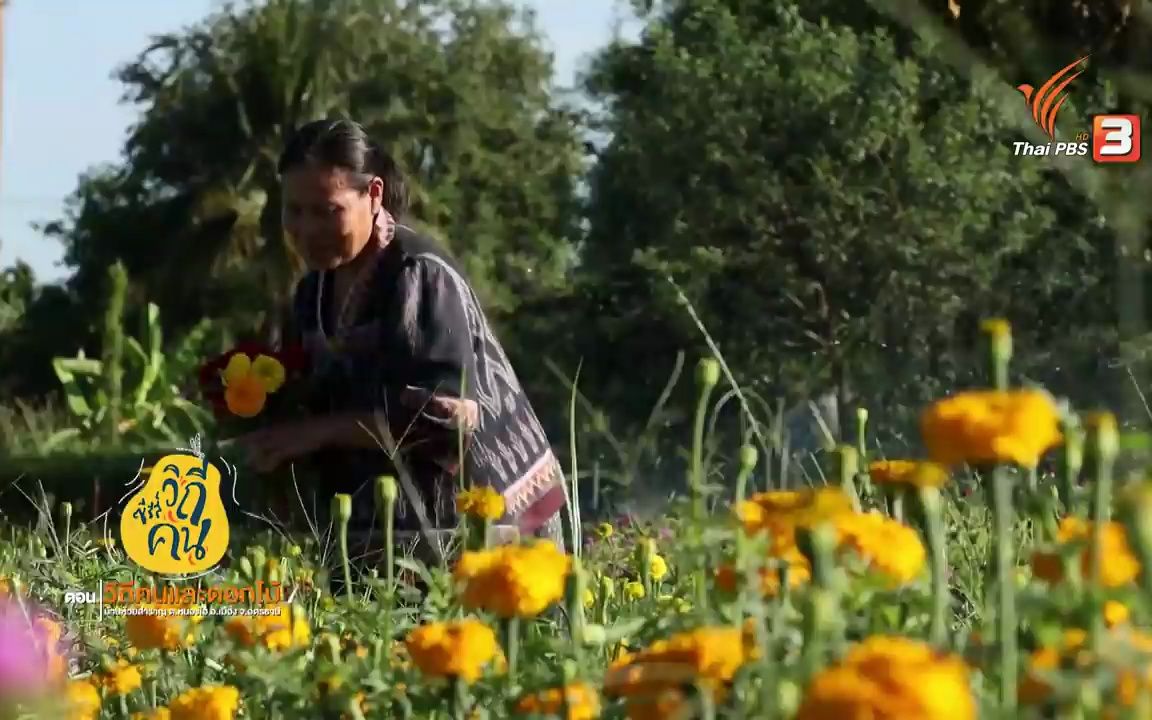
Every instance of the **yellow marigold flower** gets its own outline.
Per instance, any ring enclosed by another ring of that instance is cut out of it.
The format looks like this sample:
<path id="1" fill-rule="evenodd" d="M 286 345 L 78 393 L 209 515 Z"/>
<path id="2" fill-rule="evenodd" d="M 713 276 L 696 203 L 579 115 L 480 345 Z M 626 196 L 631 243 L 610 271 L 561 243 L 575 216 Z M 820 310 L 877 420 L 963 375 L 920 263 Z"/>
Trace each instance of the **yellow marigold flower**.
<path id="1" fill-rule="evenodd" d="M 874 511 L 843 516 L 837 522 L 839 550 L 852 552 L 874 570 L 884 575 L 897 584 L 907 584 L 916 579 L 924 569 L 927 558 L 926 551 L 918 533 L 911 528 L 878 512 Z"/>
<path id="2" fill-rule="evenodd" d="M 755 494 L 737 508 L 737 513 L 748 535 L 766 531 L 771 534 L 773 543 L 771 554 L 779 555 L 795 544 L 795 530 L 799 528 L 810 528 L 822 523 L 832 522 L 836 517 L 853 511 L 851 500 L 841 489 L 827 488 L 781 491 L 770 491 Z"/>
<path id="3" fill-rule="evenodd" d="M 239 708 L 240 702 L 239 690 L 231 686 L 203 686 L 186 691 L 173 700 L 169 705 L 172 720 L 233 720 Z"/>
<path id="4" fill-rule="evenodd" d="M 222 383 L 226 386 L 234 384 L 242 379 L 250 376 L 252 368 L 252 360 L 247 354 L 241 353 L 235 353 L 230 357 L 228 362 L 221 374 Z"/>
<path id="5" fill-rule="evenodd" d="M 571 573 L 572 560 L 550 540 L 540 540 L 529 546 L 503 546 L 489 550 L 463 553 L 454 570 L 454 579 L 463 587 L 462 600 L 465 608 L 485 610 L 503 618 L 535 616 L 564 597 L 567 576 Z"/>
<path id="6" fill-rule="evenodd" d="M 669 571 L 668 565 L 666 561 L 661 555 L 653 554 L 650 559 L 649 566 L 649 574 L 652 579 L 658 581 L 666 577 Z"/>
<path id="7" fill-rule="evenodd" d="M 1040 390 L 1016 390 L 1012 391 L 977 391 L 961 393 L 937 402 L 928 408 L 921 416 L 921 432 L 931 460 L 945 465 L 995 463 L 1013 463 L 1026 468 L 1034 468 L 1046 451 L 1062 442 L 1057 409 L 1051 397 Z"/>
<path id="8" fill-rule="evenodd" d="M 606 694 L 622 697 L 649 696 L 667 689 L 677 689 L 687 684 L 697 683 L 717 691 L 725 686 L 748 659 L 744 636 L 740 629 L 728 627 L 706 627 L 658 641 L 634 655 L 626 655 L 611 664 L 606 675 L 604 689 Z"/>
<path id="9" fill-rule="evenodd" d="M 665 689 L 650 697 L 638 697 L 629 699 L 626 705 L 626 712 L 628 720 L 680 720 L 685 717 L 685 713 L 688 707 L 684 693 L 678 689 Z"/>
<path id="10" fill-rule="evenodd" d="M 623 590 L 626 597 L 633 600 L 638 600 L 643 598 L 647 595 L 643 583 L 636 581 L 630 581 L 625 584 Z"/>
<path id="11" fill-rule="evenodd" d="M 585 607 L 592 607 L 595 603 L 595 595 L 593 591 L 589 588 L 585 588 L 583 592 L 583 596 L 582 600 Z"/>
<path id="12" fill-rule="evenodd" d="M 903 460 L 885 460 L 873 462 L 869 466 L 869 474 L 872 479 L 879 484 L 904 485 L 915 487 L 942 487 L 949 479 L 947 469 L 937 464 L 933 463 Z"/>
<path id="13" fill-rule="evenodd" d="M 1111 628 L 1126 624 L 1130 618 L 1130 609 L 1122 603 L 1115 601 L 1106 601 L 1103 610 L 1106 625 Z"/>
<path id="14" fill-rule="evenodd" d="M 6 598 L 13 594 L 13 587 L 12 583 L 8 577 L 0 575 L 0 599 Z"/>
<path id="15" fill-rule="evenodd" d="M 614 535 L 615 529 L 610 523 L 604 522 L 598 525 L 596 529 L 596 534 L 602 541 L 610 538 Z"/>
<path id="16" fill-rule="evenodd" d="M 781 573 L 778 568 L 770 567 L 760 567 L 759 572 L 759 593 L 766 597 L 775 597 L 779 594 L 781 587 Z M 806 559 L 797 549 L 794 554 L 799 557 L 789 563 L 788 584 L 790 588 L 797 588 L 811 581 L 811 572 Z M 739 579 L 734 566 L 727 564 L 719 567 L 715 574 L 715 581 L 718 588 L 727 593 L 737 593 Z"/>
<path id="17" fill-rule="evenodd" d="M 522 697 L 516 705 L 516 711 L 520 714 L 565 718 L 565 720 L 592 720 L 600 716 L 600 701 L 596 690 L 586 683 L 574 683 L 561 688 L 554 688 Z M 567 704 L 567 713 L 564 712 L 565 700 Z"/>
<path id="18" fill-rule="evenodd" d="M 280 389 L 285 382 L 286 374 L 284 366 L 275 358 L 265 355 L 258 355 L 251 363 L 250 374 L 259 380 L 267 393 L 273 393 Z"/>
<path id="19" fill-rule="evenodd" d="M 495 634 L 488 626 L 474 618 L 468 618 L 460 621 L 431 623 L 420 627 L 410 632 L 405 641 L 406 648 L 413 662 L 425 675 L 442 678 L 457 677 L 467 682 L 473 682 L 480 676 L 482 669 L 496 658 L 499 648 Z"/>
<path id="20" fill-rule="evenodd" d="M 171 712 L 165 707 L 161 707 L 149 711 L 133 713 L 132 720 L 171 720 Z"/>
<path id="21" fill-rule="evenodd" d="M 141 687 L 142 683 L 142 676 L 138 667 L 121 659 L 109 670 L 100 674 L 98 678 L 108 694 L 115 696 L 126 695 Z"/>
<path id="22" fill-rule="evenodd" d="M 101 701 L 98 690 L 88 680 L 74 680 L 68 683 L 66 690 L 66 703 L 69 710 L 69 717 L 78 720 L 95 720 L 100 713 Z"/>
<path id="23" fill-rule="evenodd" d="M 299 609 L 283 603 L 279 608 L 279 615 L 237 616 L 229 619 L 225 624 L 225 631 L 238 644 L 248 648 L 260 643 L 273 652 L 309 645 L 311 633 L 307 619 Z"/>
<path id="24" fill-rule="evenodd" d="M 461 492 L 457 495 L 456 502 L 457 511 L 461 514 L 478 519 L 492 521 L 497 520 L 505 514 L 505 499 L 500 493 L 490 487 L 478 487 Z"/>
<path id="25" fill-rule="evenodd" d="M 1101 578 L 1104 586 L 1112 588 L 1122 586 L 1132 582 L 1139 576 L 1140 563 L 1129 545 L 1125 528 L 1121 523 L 1112 521 L 1105 524 L 1102 539 L 1102 555 Z M 1062 519 L 1058 529 L 1056 543 L 1062 546 L 1082 547 L 1080 555 L 1080 571 L 1086 579 L 1091 571 L 1094 536 L 1092 523 L 1076 516 L 1067 516 Z M 1039 550 L 1033 554 L 1032 565 L 1034 575 L 1051 583 L 1063 582 L 1064 568 L 1059 552 Z"/>
<path id="26" fill-rule="evenodd" d="M 957 656 L 940 654 L 926 644 L 902 637 L 873 637 L 852 648 L 840 663 L 820 672 L 806 690 L 795 720 L 826 720 L 830 718 L 868 718 L 872 720 L 907 720 L 913 718 L 940 720 L 976 720 L 977 708 L 969 686 L 969 669 Z"/>
<path id="27" fill-rule="evenodd" d="M 158 605 L 148 605 L 153 612 L 128 616 L 125 621 L 125 628 L 128 640 L 132 645 L 141 650 L 156 649 L 176 650 L 192 643 L 193 638 L 188 629 L 186 620 L 191 620 L 191 617 L 162 615 L 168 606 Z"/>

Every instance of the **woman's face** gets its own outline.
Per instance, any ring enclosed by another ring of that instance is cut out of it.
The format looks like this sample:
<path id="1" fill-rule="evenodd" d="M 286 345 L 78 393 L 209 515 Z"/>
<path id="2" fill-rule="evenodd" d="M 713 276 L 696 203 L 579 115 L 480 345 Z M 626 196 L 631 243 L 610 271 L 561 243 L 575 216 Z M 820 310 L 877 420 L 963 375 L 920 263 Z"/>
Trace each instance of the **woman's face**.
<path id="1" fill-rule="evenodd" d="M 283 226 L 310 268 L 316 270 L 332 269 L 349 262 L 359 254 L 372 236 L 375 217 L 381 206 L 384 185 L 380 178 L 373 178 L 366 190 L 361 190 L 350 183 L 350 175 L 345 169 L 323 167 L 307 164 L 286 172 L 283 179 Z"/>

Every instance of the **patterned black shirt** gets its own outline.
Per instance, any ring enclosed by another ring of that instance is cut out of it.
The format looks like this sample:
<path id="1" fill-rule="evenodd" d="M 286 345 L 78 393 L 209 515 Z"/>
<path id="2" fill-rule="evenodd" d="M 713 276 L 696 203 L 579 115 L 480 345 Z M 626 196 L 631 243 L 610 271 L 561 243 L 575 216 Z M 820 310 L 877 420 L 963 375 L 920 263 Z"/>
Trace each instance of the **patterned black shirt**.
<path id="1" fill-rule="evenodd" d="M 455 526 L 454 495 L 464 485 L 490 486 L 503 494 L 508 512 L 500 522 L 517 526 L 521 534 L 559 536 L 559 518 L 567 499 L 563 473 L 539 421 L 474 292 L 456 263 L 437 242 L 389 219 L 378 224 L 377 232 L 389 237 L 361 291 L 363 300 L 346 330 L 335 340 L 324 335 L 335 325 L 331 273 L 310 272 L 297 286 L 294 307 L 296 325 L 314 363 L 312 412 L 373 412 L 391 439 L 383 451 L 328 449 L 314 458 L 325 476 L 324 489 L 354 494 L 354 511 L 361 521 L 373 514 L 372 479 L 384 473 L 400 474 L 401 498 L 397 507 L 397 529 L 446 528 Z"/>

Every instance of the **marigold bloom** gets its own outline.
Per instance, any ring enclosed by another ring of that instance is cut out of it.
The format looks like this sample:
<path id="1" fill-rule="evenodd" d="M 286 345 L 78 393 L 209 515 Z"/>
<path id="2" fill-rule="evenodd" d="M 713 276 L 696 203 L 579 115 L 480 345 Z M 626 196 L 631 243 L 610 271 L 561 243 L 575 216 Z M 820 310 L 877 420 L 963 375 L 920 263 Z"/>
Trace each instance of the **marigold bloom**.
<path id="1" fill-rule="evenodd" d="M 565 720 L 592 720 L 600 716 L 600 701 L 597 691 L 586 683 L 574 683 L 561 688 L 553 688 L 522 697 L 516 705 L 516 711 L 521 714 L 532 714 L 553 717 L 559 717 Z M 565 700 L 567 704 L 567 714 L 564 711 Z"/>
<path id="2" fill-rule="evenodd" d="M 596 534 L 601 540 L 606 540 L 612 537 L 615 531 L 611 523 L 603 522 L 596 526 Z"/>
<path id="3" fill-rule="evenodd" d="M 474 618 L 468 618 L 460 621 L 431 623 L 420 627 L 410 632 L 405 641 L 406 648 L 413 662 L 425 675 L 444 678 L 457 677 L 467 682 L 473 682 L 480 676 L 482 669 L 496 658 L 499 648 L 495 634 L 488 626 Z"/>
<path id="4" fill-rule="evenodd" d="M 505 514 L 505 499 L 500 493 L 490 487 L 475 487 L 458 494 L 456 500 L 457 510 L 460 514 L 482 520 L 492 521 L 497 520 Z"/>
<path id="5" fill-rule="evenodd" d="M 811 528 L 819 524 L 832 522 L 841 515 L 853 512 L 851 500 L 841 489 L 829 488 L 763 492 L 755 494 L 736 509 L 746 533 L 752 535 L 767 531 L 771 538 L 770 556 L 777 557 L 785 555 L 795 546 L 795 531 L 801 528 Z"/>
<path id="6" fill-rule="evenodd" d="M 706 627 L 658 641 L 638 653 L 626 655 L 612 663 L 606 675 L 604 689 L 606 694 L 623 697 L 650 696 L 667 689 L 677 689 L 686 684 L 697 683 L 710 687 L 714 692 L 724 687 L 748 659 L 748 651 L 743 634 L 740 629 L 728 627 Z"/>
<path id="7" fill-rule="evenodd" d="M 921 415 L 921 433 L 931 459 L 944 465 L 1010 463 L 1029 468 L 1035 467 L 1046 451 L 1062 442 L 1057 409 L 1051 397 L 1040 390 L 1017 390 L 1013 391 L 976 391 L 963 393 L 938 401 Z"/>
<path id="8" fill-rule="evenodd" d="M 1125 624 L 1129 621 L 1131 614 L 1129 608 L 1122 603 L 1110 600 L 1105 602 L 1103 610 L 1106 626 L 1112 628 Z"/>
<path id="9" fill-rule="evenodd" d="M 299 610 L 284 603 L 279 607 L 280 613 L 275 615 L 237 616 L 229 619 L 225 624 L 225 630 L 240 646 L 251 647 L 258 643 L 274 652 L 308 645 L 311 639 L 311 631 L 307 620 Z"/>
<path id="10" fill-rule="evenodd" d="M 252 361 L 250 369 L 250 374 L 259 380 L 267 393 L 274 393 L 282 387 L 286 378 L 286 369 L 276 358 L 261 354 Z"/>
<path id="11" fill-rule="evenodd" d="M 808 686 L 795 720 L 829 720 L 833 718 L 868 718 L 872 720 L 909 720 L 913 718 L 937 720 L 976 720 L 977 708 L 969 686 L 969 668 L 956 656 L 939 654 L 928 645 L 903 637 L 873 637 L 852 648 L 840 663 L 820 672 Z"/>
<path id="12" fill-rule="evenodd" d="M 69 711 L 69 717 L 78 720 L 94 720 L 99 716 L 101 708 L 101 700 L 98 690 L 88 680 L 74 680 L 68 683 L 66 690 L 66 701 Z"/>
<path id="13" fill-rule="evenodd" d="M 203 686 L 188 690 L 173 700 L 169 705 L 172 720 L 233 720 L 239 708 L 240 702 L 239 690 L 231 686 Z"/>
<path id="14" fill-rule="evenodd" d="M 126 695 L 141 687 L 142 683 L 142 676 L 138 667 L 122 659 L 121 658 L 112 668 L 98 676 L 100 682 L 108 694 L 115 696 Z"/>
<path id="15" fill-rule="evenodd" d="M 623 590 L 625 597 L 634 600 L 638 600 L 644 598 L 646 595 L 646 591 L 643 583 L 636 581 L 630 581 L 625 584 Z"/>
<path id="16" fill-rule="evenodd" d="M 158 649 L 175 650 L 191 644 L 193 639 L 184 617 L 167 615 L 162 612 L 166 606 L 152 605 L 146 606 L 157 611 L 153 613 L 130 615 L 125 619 L 125 629 L 129 642 L 139 650 Z M 195 615 L 187 618 L 194 621 Z"/>
<path id="17" fill-rule="evenodd" d="M 839 550 L 852 552 L 869 566 L 897 584 L 907 584 L 916 579 L 926 566 L 927 554 L 919 535 L 915 530 L 878 512 L 874 511 L 843 516 L 836 522 Z"/>
<path id="18" fill-rule="evenodd" d="M 133 713 L 130 720 L 171 720 L 172 716 L 170 710 L 165 707 L 160 707 L 144 712 Z"/>
<path id="19" fill-rule="evenodd" d="M 260 379 L 252 375 L 245 375 L 227 385 L 225 389 L 225 402 L 228 410 L 237 416 L 247 418 L 255 417 L 263 410 L 267 399 L 267 393 Z"/>
<path id="20" fill-rule="evenodd" d="M 788 563 L 788 584 L 790 588 L 797 588 L 811 581 L 811 570 L 807 559 L 797 548 L 792 548 L 783 559 Z M 779 568 L 773 567 L 761 567 L 759 571 L 760 581 L 759 592 L 766 597 L 774 597 L 778 595 L 781 587 L 781 572 Z M 722 565 L 717 570 L 715 576 L 716 585 L 725 592 L 732 593 L 737 592 L 739 578 L 733 565 Z"/>
<path id="21" fill-rule="evenodd" d="M 661 555 L 653 554 L 650 559 L 648 572 L 652 580 L 658 581 L 666 577 L 669 571 L 667 561 Z"/>
<path id="22" fill-rule="evenodd" d="M 904 485 L 914 487 L 941 487 L 948 482 L 949 477 L 946 469 L 934 463 L 904 460 L 886 460 L 873 462 L 869 466 L 869 474 L 872 480 L 879 484 L 894 485 Z"/>
<path id="23" fill-rule="evenodd" d="M 683 692 L 677 689 L 668 689 L 661 691 L 652 697 L 638 697 L 629 699 L 626 705 L 626 712 L 628 720 L 686 720 L 692 716 L 691 707 L 687 702 Z"/>
<path id="24" fill-rule="evenodd" d="M 550 540 L 541 540 L 526 546 L 503 546 L 489 550 L 463 553 L 454 570 L 454 579 L 463 587 L 462 602 L 468 609 L 482 609 L 503 618 L 535 616 L 564 597 L 567 576 L 571 573 L 572 560 Z"/>
<path id="25" fill-rule="evenodd" d="M 1101 570 L 1101 581 L 1105 587 L 1114 588 L 1133 582 L 1139 575 L 1141 564 L 1129 545 L 1125 528 L 1121 523 L 1110 521 L 1105 524 L 1102 537 Z M 1082 547 L 1080 554 L 1080 571 L 1085 579 L 1091 573 L 1092 551 L 1094 540 L 1093 524 L 1077 516 L 1066 516 L 1061 520 L 1057 533 L 1056 543 L 1061 546 Z M 1064 568 L 1060 552 L 1040 550 L 1033 554 L 1032 563 L 1033 573 L 1038 577 L 1051 583 L 1058 583 L 1064 581 Z"/>

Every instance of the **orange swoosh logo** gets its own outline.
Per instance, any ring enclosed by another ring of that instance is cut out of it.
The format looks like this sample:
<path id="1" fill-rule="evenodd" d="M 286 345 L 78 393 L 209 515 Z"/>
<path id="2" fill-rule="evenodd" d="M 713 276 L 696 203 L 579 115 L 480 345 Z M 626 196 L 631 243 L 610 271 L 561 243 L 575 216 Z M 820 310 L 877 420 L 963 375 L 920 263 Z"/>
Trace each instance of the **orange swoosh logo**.
<path id="1" fill-rule="evenodd" d="M 1055 126 L 1057 115 L 1068 96 L 1064 91 L 1067 86 L 1084 72 L 1083 68 L 1075 72 L 1070 72 L 1090 56 L 1084 56 L 1066 66 L 1053 75 L 1037 90 L 1025 83 L 1016 88 L 1024 95 L 1026 103 L 1031 109 L 1034 122 L 1051 138 L 1055 140 Z"/>

